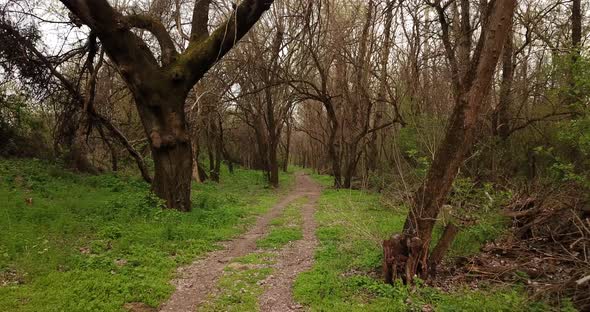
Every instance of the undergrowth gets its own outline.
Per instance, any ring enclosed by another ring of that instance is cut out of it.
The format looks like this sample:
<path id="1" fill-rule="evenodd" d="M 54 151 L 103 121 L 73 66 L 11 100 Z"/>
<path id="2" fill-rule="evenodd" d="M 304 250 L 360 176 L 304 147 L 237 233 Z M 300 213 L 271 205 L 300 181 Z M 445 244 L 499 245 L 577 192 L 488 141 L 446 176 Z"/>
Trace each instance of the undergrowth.
<path id="1" fill-rule="evenodd" d="M 327 190 L 322 193 L 316 217 L 318 224 L 317 234 L 320 244 L 316 253 L 316 262 L 311 270 L 300 275 L 295 282 L 294 293 L 295 299 L 315 311 L 511 311 L 545 311 L 547 306 L 529 300 L 523 287 L 519 286 L 471 290 L 467 288 L 449 293 L 419 283 L 411 287 L 400 284 L 388 285 L 382 282 L 380 275 L 382 256 L 381 241 L 392 234 L 401 231 L 407 212 L 405 208 L 394 209 L 382 204 L 378 194 L 347 190 Z M 480 222 L 460 234 L 450 252 L 451 256 L 466 255 L 477 251 L 485 241 L 493 239 L 502 232 L 503 223 L 485 214 L 480 217 Z"/>

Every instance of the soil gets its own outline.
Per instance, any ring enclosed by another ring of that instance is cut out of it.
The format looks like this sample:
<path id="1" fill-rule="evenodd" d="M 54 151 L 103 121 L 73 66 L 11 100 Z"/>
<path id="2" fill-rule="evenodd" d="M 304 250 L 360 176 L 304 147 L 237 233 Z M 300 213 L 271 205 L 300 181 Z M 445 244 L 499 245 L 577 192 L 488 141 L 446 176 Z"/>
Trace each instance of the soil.
<path id="1" fill-rule="evenodd" d="M 321 191 L 321 187 L 305 174 L 297 174 L 295 188 L 267 213 L 259 217 L 253 227 L 240 237 L 222 244 L 223 249 L 209 253 L 203 258 L 186 267 L 178 268 L 178 278 L 172 281 L 176 289 L 168 301 L 160 307 L 160 311 L 189 312 L 195 311 L 201 303 L 216 291 L 216 285 L 223 272 L 224 268 L 235 258 L 244 256 L 257 250 L 256 241 L 268 233 L 270 221 L 281 215 L 282 211 L 291 203 L 301 197 L 307 196 L 310 201 L 302 208 L 303 226 L 303 239 L 293 243 L 278 252 L 278 260 L 275 266 L 275 274 L 270 276 L 264 281 L 265 291 L 260 300 L 261 311 L 295 311 L 302 308 L 293 301 L 291 290 L 295 277 L 300 273 L 310 268 L 313 262 L 314 251 L 317 244 L 315 236 L 316 225 L 313 218 L 316 203 Z"/>

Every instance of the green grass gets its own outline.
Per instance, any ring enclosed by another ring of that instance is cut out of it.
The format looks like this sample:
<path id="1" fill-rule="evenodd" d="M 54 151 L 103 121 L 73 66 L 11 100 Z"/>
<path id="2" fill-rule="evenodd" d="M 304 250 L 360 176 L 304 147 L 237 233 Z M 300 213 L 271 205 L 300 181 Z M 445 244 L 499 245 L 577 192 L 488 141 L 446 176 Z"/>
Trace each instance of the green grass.
<path id="1" fill-rule="evenodd" d="M 256 216 L 268 210 L 276 201 L 280 192 L 266 188 L 262 173 L 238 169 L 233 176 L 224 171 L 220 185 L 207 183 L 193 186 L 193 211 L 189 213 L 162 210 L 160 201 L 149 192 L 148 185 L 134 177 L 122 177 L 110 174 L 95 176 L 74 174 L 48 163 L 35 160 L 0 160 L 0 311 L 120 311 L 126 302 L 141 302 L 156 307 L 170 295 L 173 289 L 169 282 L 176 268 L 207 252 L 218 248 L 216 242 L 229 239 L 243 232 Z M 287 186 L 292 183 L 292 176 L 283 176 L 280 181 Z M 33 204 L 29 206 L 24 201 L 32 197 Z"/>
<path id="2" fill-rule="evenodd" d="M 301 208 L 308 200 L 306 197 L 302 197 L 286 207 L 281 216 L 275 219 L 270 222 L 270 230 L 267 235 L 256 242 L 258 248 L 271 249 L 277 249 L 281 248 L 290 242 L 303 239 Z"/>
<path id="3" fill-rule="evenodd" d="M 320 244 L 316 253 L 316 262 L 311 270 L 300 275 L 295 282 L 294 293 L 295 299 L 315 311 L 420 311 L 427 306 L 437 311 L 544 311 L 547 307 L 543 304 L 530 302 L 521 286 L 481 289 L 477 291 L 466 289 L 450 293 L 445 293 L 437 289 L 421 285 L 410 287 L 399 284 L 393 286 L 385 284 L 380 280 L 380 267 L 382 258 L 381 241 L 402 229 L 407 210 L 402 208 L 394 210 L 382 204 L 379 195 L 359 191 L 341 190 L 327 190 L 322 193 L 316 215 L 318 226 L 317 234 Z M 494 237 L 497 233 L 488 229 L 496 221 L 481 222 L 459 236 L 452 248 L 451 255 L 465 255 L 476 249 L 486 240 Z"/>
<path id="4" fill-rule="evenodd" d="M 258 298 L 263 294 L 264 289 L 260 282 L 268 277 L 274 271 L 270 266 L 276 262 L 276 255 L 271 253 L 252 253 L 244 257 L 236 259 L 225 268 L 224 273 L 217 285 L 220 292 L 215 298 L 210 298 L 208 302 L 198 309 L 199 311 L 208 312 L 234 311 L 238 312 L 249 311 L 258 311 Z"/>

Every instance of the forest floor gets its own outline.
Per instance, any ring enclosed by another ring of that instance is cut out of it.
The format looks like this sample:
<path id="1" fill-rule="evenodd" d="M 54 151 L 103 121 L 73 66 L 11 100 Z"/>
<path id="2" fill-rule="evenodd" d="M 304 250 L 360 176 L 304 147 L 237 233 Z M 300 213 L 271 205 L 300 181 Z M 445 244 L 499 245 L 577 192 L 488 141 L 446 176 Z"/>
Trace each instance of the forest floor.
<path id="1" fill-rule="evenodd" d="M 481 280 L 476 283 L 455 282 L 432 286 L 421 282 L 414 286 L 383 284 L 379 273 L 382 255 L 381 240 L 402 229 L 407 207 L 393 206 L 379 194 L 360 190 L 337 190 L 330 188 L 331 177 L 299 172 L 282 175 L 280 190 L 267 189 L 261 172 L 238 170 L 233 174 L 224 171 L 221 184 L 206 183 L 193 186 L 194 210 L 190 213 L 161 210 L 159 200 L 149 193 L 149 187 L 135 176 L 106 174 L 95 176 L 72 173 L 59 166 L 36 160 L 0 160 L 0 311 L 206 311 L 440 311 L 574 311 L 566 300 L 558 308 L 528 297 L 525 277 L 510 283 L 495 283 Z M 479 215 L 477 223 L 459 234 L 449 253 L 448 262 L 478 255 L 483 245 L 500 237 L 507 231 L 509 224 L 496 210 Z"/>

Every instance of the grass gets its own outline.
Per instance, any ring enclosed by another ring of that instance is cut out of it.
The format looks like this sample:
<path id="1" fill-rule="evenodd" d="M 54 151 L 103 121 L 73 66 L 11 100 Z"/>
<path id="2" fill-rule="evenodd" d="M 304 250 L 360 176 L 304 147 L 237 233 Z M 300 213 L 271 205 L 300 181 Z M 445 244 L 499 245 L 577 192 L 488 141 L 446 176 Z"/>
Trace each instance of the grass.
<path id="1" fill-rule="evenodd" d="M 256 242 L 258 248 L 271 249 L 279 249 L 281 248 L 290 242 L 302 239 L 303 238 L 302 225 L 301 206 L 305 204 L 308 200 L 305 196 L 287 206 L 280 217 L 275 219 L 270 222 L 271 227 L 269 233 L 264 237 L 260 239 Z"/>
<path id="2" fill-rule="evenodd" d="M 207 252 L 218 248 L 216 242 L 229 239 L 243 232 L 256 216 L 268 210 L 276 201 L 280 192 L 267 189 L 261 173 L 237 169 L 235 174 L 224 173 L 220 184 L 205 183 L 193 186 L 193 211 L 189 213 L 162 210 L 160 201 L 148 191 L 148 186 L 137 178 L 116 176 L 111 174 L 92 176 L 71 173 L 51 164 L 36 160 L 0 160 L 0 276 L 0 311 L 120 311 L 126 302 L 142 302 L 155 307 L 165 300 L 173 290 L 169 282 L 176 268 Z M 280 181 L 286 186 L 292 182 L 292 176 L 283 176 Z M 32 206 L 26 203 L 26 199 L 32 199 Z"/>
<path id="3" fill-rule="evenodd" d="M 313 311 L 422 311 L 429 308 L 439 311 L 545 311 L 548 307 L 541 303 L 531 302 L 527 297 L 523 287 L 517 286 L 502 288 L 489 287 L 475 291 L 468 289 L 448 293 L 420 284 L 414 287 L 397 284 L 393 286 L 385 284 L 380 280 L 379 274 L 382 257 L 381 240 L 402 229 L 407 210 L 403 209 L 393 210 L 382 205 L 380 195 L 358 191 L 342 190 L 325 190 L 320 199 L 316 219 L 318 223 L 317 235 L 320 242 L 315 258 L 316 262 L 310 271 L 300 274 L 295 283 L 294 292 L 295 300 L 309 307 Z M 498 220 L 484 220 L 460 235 L 451 250 L 451 256 L 466 255 L 477 249 L 487 240 L 494 238 L 501 230 L 490 230 Z"/>
<path id="4" fill-rule="evenodd" d="M 252 253 L 244 257 L 236 259 L 226 267 L 223 275 L 217 285 L 221 292 L 207 302 L 199 311 L 207 312 L 228 311 L 234 311 L 238 312 L 247 311 L 258 311 L 258 297 L 263 294 L 264 289 L 260 282 L 268 277 L 274 271 L 270 266 L 276 262 L 276 255 L 271 253 Z"/>

